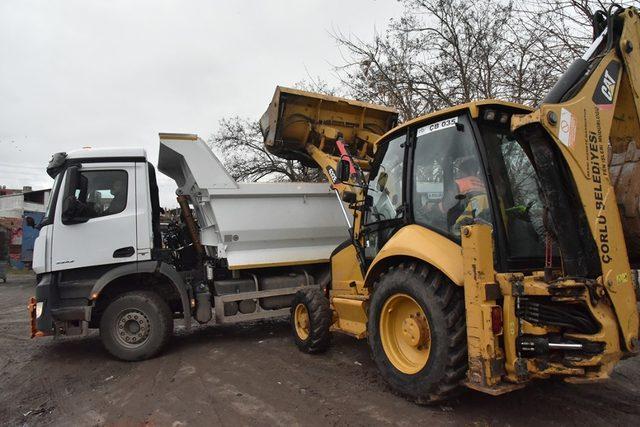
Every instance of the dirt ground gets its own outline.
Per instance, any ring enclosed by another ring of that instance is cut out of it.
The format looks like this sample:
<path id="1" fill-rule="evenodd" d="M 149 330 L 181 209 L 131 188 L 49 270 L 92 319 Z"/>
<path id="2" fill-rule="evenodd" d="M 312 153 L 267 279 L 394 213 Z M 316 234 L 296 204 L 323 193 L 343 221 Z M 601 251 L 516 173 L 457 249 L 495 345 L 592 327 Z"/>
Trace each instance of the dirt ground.
<path id="1" fill-rule="evenodd" d="M 82 338 L 53 339 L 49 338 L 29 339 L 26 301 L 33 291 L 34 276 L 10 276 L 7 284 L 0 284 L 0 425 L 111 425 L 128 426 L 145 425 L 174 426 L 197 425 L 400 425 L 433 424 L 496 425 L 637 425 L 640 414 L 640 357 L 622 362 L 609 381 L 594 385 L 571 385 L 556 381 L 540 382 L 505 396 L 493 397 L 469 391 L 456 401 L 443 406 L 421 407 L 391 393 L 378 376 L 365 344 L 343 336 L 336 336 L 331 349 L 325 355 L 311 356 L 299 352 L 293 344 L 286 321 L 227 327 L 199 327 L 189 333 L 179 328 L 167 352 L 152 360 L 132 364 L 115 360 L 103 350 L 97 334 Z"/>

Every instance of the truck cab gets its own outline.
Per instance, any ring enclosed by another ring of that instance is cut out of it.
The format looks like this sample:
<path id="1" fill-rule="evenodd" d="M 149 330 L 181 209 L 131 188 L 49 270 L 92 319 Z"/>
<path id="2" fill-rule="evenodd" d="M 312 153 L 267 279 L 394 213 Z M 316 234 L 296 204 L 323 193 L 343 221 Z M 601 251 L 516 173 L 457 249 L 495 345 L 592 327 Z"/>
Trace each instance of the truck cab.
<path id="1" fill-rule="evenodd" d="M 56 154 L 48 168 L 48 172 L 54 177 L 53 194 L 42 221 L 39 225 L 40 234 L 37 239 L 33 269 L 38 275 L 92 266 L 121 264 L 136 261 L 151 261 L 154 244 L 154 218 L 159 216 L 157 188 L 154 167 L 147 162 L 144 149 L 125 148 L 120 149 L 86 149 Z M 86 250 L 77 251 L 78 244 Z M 150 191 L 152 183 L 155 191 Z M 115 234 L 109 230 L 119 230 Z"/>
<path id="2" fill-rule="evenodd" d="M 106 346 L 110 346 L 123 358 L 134 359 L 149 355 L 154 349 L 141 350 L 135 345 L 149 339 L 160 343 L 167 338 L 152 327 L 155 320 L 161 320 L 166 331 L 174 317 L 190 320 L 189 299 L 187 288 L 182 278 L 171 264 L 160 260 L 161 239 L 159 225 L 160 206 L 154 166 L 147 160 L 146 150 L 139 148 L 119 148 L 101 149 L 86 148 L 70 152 L 54 154 L 46 172 L 54 179 L 51 199 L 41 222 L 35 226 L 41 230 L 34 246 L 33 268 L 38 277 L 33 303 L 32 336 L 81 334 L 91 327 L 99 327 L 108 314 L 122 324 L 118 336 L 111 336 Z M 152 319 L 147 311 L 129 307 L 125 313 L 111 313 L 109 309 L 118 300 L 122 306 L 122 298 L 137 300 L 144 306 L 154 305 L 160 308 L 153 316 L 165 319 Z"/>

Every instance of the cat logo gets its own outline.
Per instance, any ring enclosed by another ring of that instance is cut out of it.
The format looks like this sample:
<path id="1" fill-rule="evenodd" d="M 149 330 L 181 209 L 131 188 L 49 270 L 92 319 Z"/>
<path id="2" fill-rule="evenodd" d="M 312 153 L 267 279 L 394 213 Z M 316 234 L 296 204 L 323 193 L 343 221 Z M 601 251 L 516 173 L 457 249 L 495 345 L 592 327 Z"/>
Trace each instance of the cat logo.
<path id="1" fill-rule="evenodd" d="M 337 184 L 339 183 L 336 172 L 335 171 L 332 167 L 328 166 L 327 167 L 327 172 L 331 179 L 333 184 Z"/>
<path id="2" fill-rule="evenodd" d="M 618 61 L 613 60 L 608 65 L 600 78 L 596 89 L 592 99 L 595 104 L 601 109 L 611 108 L 613 103 L 616 86 L 620 65 Z"/>
<path id="3" fill-rule="evenodd" d="M 610 75 L 608 70 L 605 71 L 603 78 L 603 82 L 601 86 L 601 92 L 609 102 L 613 102 L 613 92 L 615 89 L 615 79 Z"/>

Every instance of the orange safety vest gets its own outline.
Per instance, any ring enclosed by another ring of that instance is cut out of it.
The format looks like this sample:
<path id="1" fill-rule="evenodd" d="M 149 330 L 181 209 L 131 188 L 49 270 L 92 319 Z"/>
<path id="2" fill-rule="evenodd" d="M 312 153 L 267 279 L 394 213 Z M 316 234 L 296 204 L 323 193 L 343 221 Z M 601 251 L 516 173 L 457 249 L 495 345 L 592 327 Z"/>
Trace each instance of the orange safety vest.
<path id="1" fill-rule="evenodd" d="M 474 192 L 486 193 L 485 185 L 478 177 L 474 176 L 462 177 L 464 178 L 456 179 L 455 181 L 458 187 L 460 194 L 466 194 Z"/>

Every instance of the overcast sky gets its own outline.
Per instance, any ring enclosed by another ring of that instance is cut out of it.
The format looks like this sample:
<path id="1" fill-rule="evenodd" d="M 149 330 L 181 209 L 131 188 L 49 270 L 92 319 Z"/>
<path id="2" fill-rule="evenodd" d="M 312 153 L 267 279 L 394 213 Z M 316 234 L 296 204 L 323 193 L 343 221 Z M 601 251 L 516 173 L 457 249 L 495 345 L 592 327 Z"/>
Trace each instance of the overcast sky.
<path id="1" fill-rule="evenodd" d="M 277 85 L 292 85 L 301 80 L 318 76 L 329 82 L 334 81 L 332 66 L 341 63 L 340 53 L 330 34 L 335 29 L 370 40 L 375 29 L 382 30 L 390 18 L 401 14 L 400 5 L 394 0 L 250 1 L 197 1 L 1 0 L 0 5 L 0 184 L 12 188 L 30 185 L 35 188 L 47 188 L 52 184 L 44 170 L 52 153 L 84 147 L 143 146 L 153 163 L 157 162 L 158 132 L 196 133 L 205 139 L 216 130 L 218 121 L 225 116 L 238 115 L 257 118 L 264 112 Z M 160 180 L 162 205 L 174 205 L 173 181 L 163 176 Z"/>

